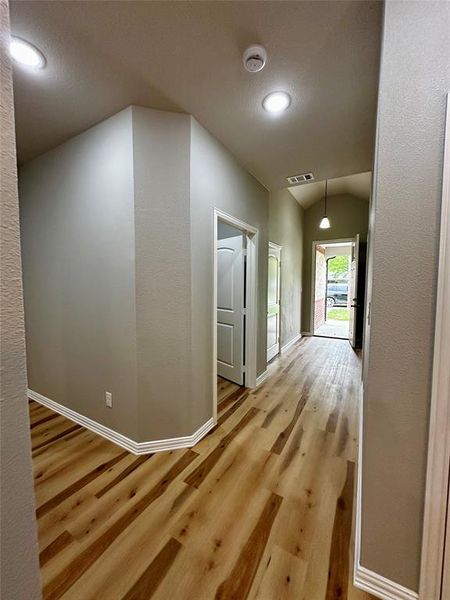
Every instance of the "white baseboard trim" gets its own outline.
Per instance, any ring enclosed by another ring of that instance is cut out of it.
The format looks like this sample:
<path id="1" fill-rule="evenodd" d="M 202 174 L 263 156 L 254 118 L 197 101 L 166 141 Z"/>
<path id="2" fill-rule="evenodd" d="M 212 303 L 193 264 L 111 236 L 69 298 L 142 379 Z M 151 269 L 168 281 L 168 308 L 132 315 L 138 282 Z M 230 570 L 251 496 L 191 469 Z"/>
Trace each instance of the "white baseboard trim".
<path id="1" fill-rule="evenodd" d="M 262 374 L 257 377 L 256 382 L 256 387 L 257 387 L 265 381 L 269 375 L 268 370 L 265 370 Z"/>
<path id="2" fill-rule="evenodd" d="M 370 593 L 378 598 L 382 600 L 419 600 L 419 595 L 417 593 L 360 565 L 361 547 L 361 522 L 362 500 L 362 460 L 363 456 L 362 449 L 364 394 L 364 390 L 363 383 L 361 382 L 359 398 L 359 421 L 358 444 L 357 469 L 356 496 L 355 535 L 354 564 L 353 582 L 356 587 Z"/>
<path id="3" fill-rule="evenodd" d="M 376 596 L 382 600 L 418 600 L 419 594 L 391 580 L 389 580 L 378 574 L 358 564 L 354 574 L 354 585 L 359 588 Z"/>
<path id="4" fill-rule="evenodd" d="M 139 455 L 191 447 L 198 443 L 214 426 L 214 418 L 210 419 L 191 435 L 177 438 L 169 438 L 155 441 L 137 442 L 105 426 L 34 391 L 29 389 L 28 392 L 28 397 L 82 426 L 118 445 L 134 454 Z"/>
<path id="5" fill-rule="evenodd" d="M 296 336 L 283 346 L 281 348 L 280 352 L 283 353 L 299 340 L 302 336 L 301 332 L 300 334 L 299 332 Z"/>

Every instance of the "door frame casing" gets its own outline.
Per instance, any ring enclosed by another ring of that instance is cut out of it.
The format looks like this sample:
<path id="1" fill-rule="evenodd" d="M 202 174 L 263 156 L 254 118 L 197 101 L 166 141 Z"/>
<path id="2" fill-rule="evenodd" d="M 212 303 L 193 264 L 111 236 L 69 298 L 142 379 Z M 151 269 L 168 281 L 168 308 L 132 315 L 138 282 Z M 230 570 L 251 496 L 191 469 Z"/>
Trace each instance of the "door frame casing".
<path id="1" fill-rule="evenodd" d="M 351 261 L 352 264 L 355 259 L 355 277 L 353 293 L 353 298 L 348 298 L 349 304 L 349 320 L 352 306 L 355 309 L 353 313 L 353 326 L 352 337 L 350 340 L 350 320 L 349 323 L 349 339 L 351 346 L 355 349 L 357 345 L 357 326 L 358 304 L 359 271 L 360 239 L 360 234 L 356 233 L 354 240 L 354 246 L 352 246 Z M 356 304 L 353 304 L 356 300 Z"/>
<path id="2" fill-rule="evenodd" d="M 312 262 L 311 285 L 311 296 L 310 327 L 311 335 L 314 336 L 314 327 L 315 305 L 315 292 L 316 250 L 316 245 L 326 245 L 336 243 L 351 243 L 355 241 L 355 237 L 351 238 L 346 238 L 323 240 L 316 240 L 312 242 Z"/>
<path id="3" fill-rule="evenodd" d="M 267 338 L 266 341 L 266 361 L 267 363 L 274 358 L 280 354 L 281 350 L 281 258 L 282 246 L 279 245 L 273 242 L 269 241 L 268 246 L 268 257 L 270 254 L 270 249 L 274 250 L 279 253 L 279 258 L 278 271 L 279 269 L 278 278 L 278 298 L 279 302 L 278 321 L 278 332 L 279 336 L 278 343 L 278 353 L 268 360 L 267 353 Z"/>
<path id="4" fill-rule="evenodd" d="M 219 220 L 240 230 L 246 235 L 247 245 L 246 277 L 245 338 L 244 350 L 245 360 L 245 386 L 252 388 L 256 387 L 257 369 L 257 320 L 258 316 L 257 295 L 258 250 L 259 232 L 257 228 L 217 208 L 213 208 L 213 300 L 212 305 L 213 321 L 213 350 L 212 354 L 213 390 L 213 413 L 214 423 L 217 424 L 217 254 L 218 224 Z"/>
<path id="5" fill-rule="evenodd" d="M 448 491 L 450 462 L 450 376 L 448 367 L 450 363 L 450 92 L 447 96 L 446 128 L 442 195 L 438 278 L 431 401 L 424 518 L 419 597 L 424 600 L 430 598 L 449 600 L 448 592 L 441 590 L 443 582 L 443 569 L 446 552 L 450 552 L 450 540 L 445 537 L 450 500 Z"/>

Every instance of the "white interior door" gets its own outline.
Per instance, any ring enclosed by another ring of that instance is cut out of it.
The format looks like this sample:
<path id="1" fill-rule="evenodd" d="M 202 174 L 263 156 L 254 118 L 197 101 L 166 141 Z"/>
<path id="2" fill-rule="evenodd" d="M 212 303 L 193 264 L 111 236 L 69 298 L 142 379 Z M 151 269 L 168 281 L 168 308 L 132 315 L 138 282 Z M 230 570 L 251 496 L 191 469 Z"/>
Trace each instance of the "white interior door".
<path id="1" fill-rule="evenodd" d="M 327 272 L 326 247 L 316 243 L 315 248 L 315 265 L 313 277 L 313 287 L 314 291 L 313 298 L 312 314 L 313 320 L 312 330 L 313 334 L 323 325 L 325 324 L 326 318 L 327 286 Z"/>
<path id="2" fill-rule="evenodd" d="M 281 247 L 269 242 L 268 269 L 268 300 L 267 323 L 267 362 L 279 354 L 280 348 L 280 281 Z"/>
<path id="3" fill-rule="evenodd" d="M 354 349 L 356 346 L 356 320 L 358 308 L 358 276 L 359 254 L 359 234 L 357 234 L 352 245 L 352 251 L 350 271 L 348 300 L 349 304 L 349 341 Z"/>
<path id="4" fill-rule="evenodd" d="M 245 277 L 244 234 L 217 240 L 217 371 L 218 375 L 240 385 L 244 385 L 244 303 Z"/>

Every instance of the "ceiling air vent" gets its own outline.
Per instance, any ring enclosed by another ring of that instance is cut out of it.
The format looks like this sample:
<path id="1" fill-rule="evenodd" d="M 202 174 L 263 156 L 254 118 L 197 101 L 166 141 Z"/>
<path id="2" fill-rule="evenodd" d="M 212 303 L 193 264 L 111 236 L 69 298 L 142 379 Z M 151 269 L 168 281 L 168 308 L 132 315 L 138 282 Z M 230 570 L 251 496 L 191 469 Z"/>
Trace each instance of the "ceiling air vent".
<path id="1" fill-rule="evenodd" d="M 287 181 L 292 185 L 295 185 L 304 183 L 314 181 L 314 177 L 313 173 L 307 173 L 303 174 L 287 177 Z"/>

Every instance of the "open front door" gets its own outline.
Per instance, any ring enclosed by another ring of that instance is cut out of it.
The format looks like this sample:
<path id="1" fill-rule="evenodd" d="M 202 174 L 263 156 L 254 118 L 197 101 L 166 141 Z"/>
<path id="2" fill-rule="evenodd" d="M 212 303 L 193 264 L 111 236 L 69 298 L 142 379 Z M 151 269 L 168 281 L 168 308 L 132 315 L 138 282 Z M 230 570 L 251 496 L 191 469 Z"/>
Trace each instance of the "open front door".
<path id="1" fill-rule="evenodd" d="M 244 300 L 245 278 L 244 234 L 228 238 L 217 240 L 217 371 L 218 375 L 240 385 L 244 384 Z"/>
<path id="2" fill-rule="evenodd" d="M 267 362 L 279 354 L 280 350 L 280 269 L 281 247 L 273 243 L 269 243 L 268 270 L 268 299 L 267 322 Z"/>
<path id="3" fill-rule="evenodd" d="M 356 348 L 357 342 L 357 335 L 356 326 L 357 312 L 359 308 L 358 299 L 358 278 L 359 256 L 359 234 L 357 234 L 352 245 L 352 251 L 350 271 L 348 300 L 349 304 L 349 341 L 353 348 Z"/>

